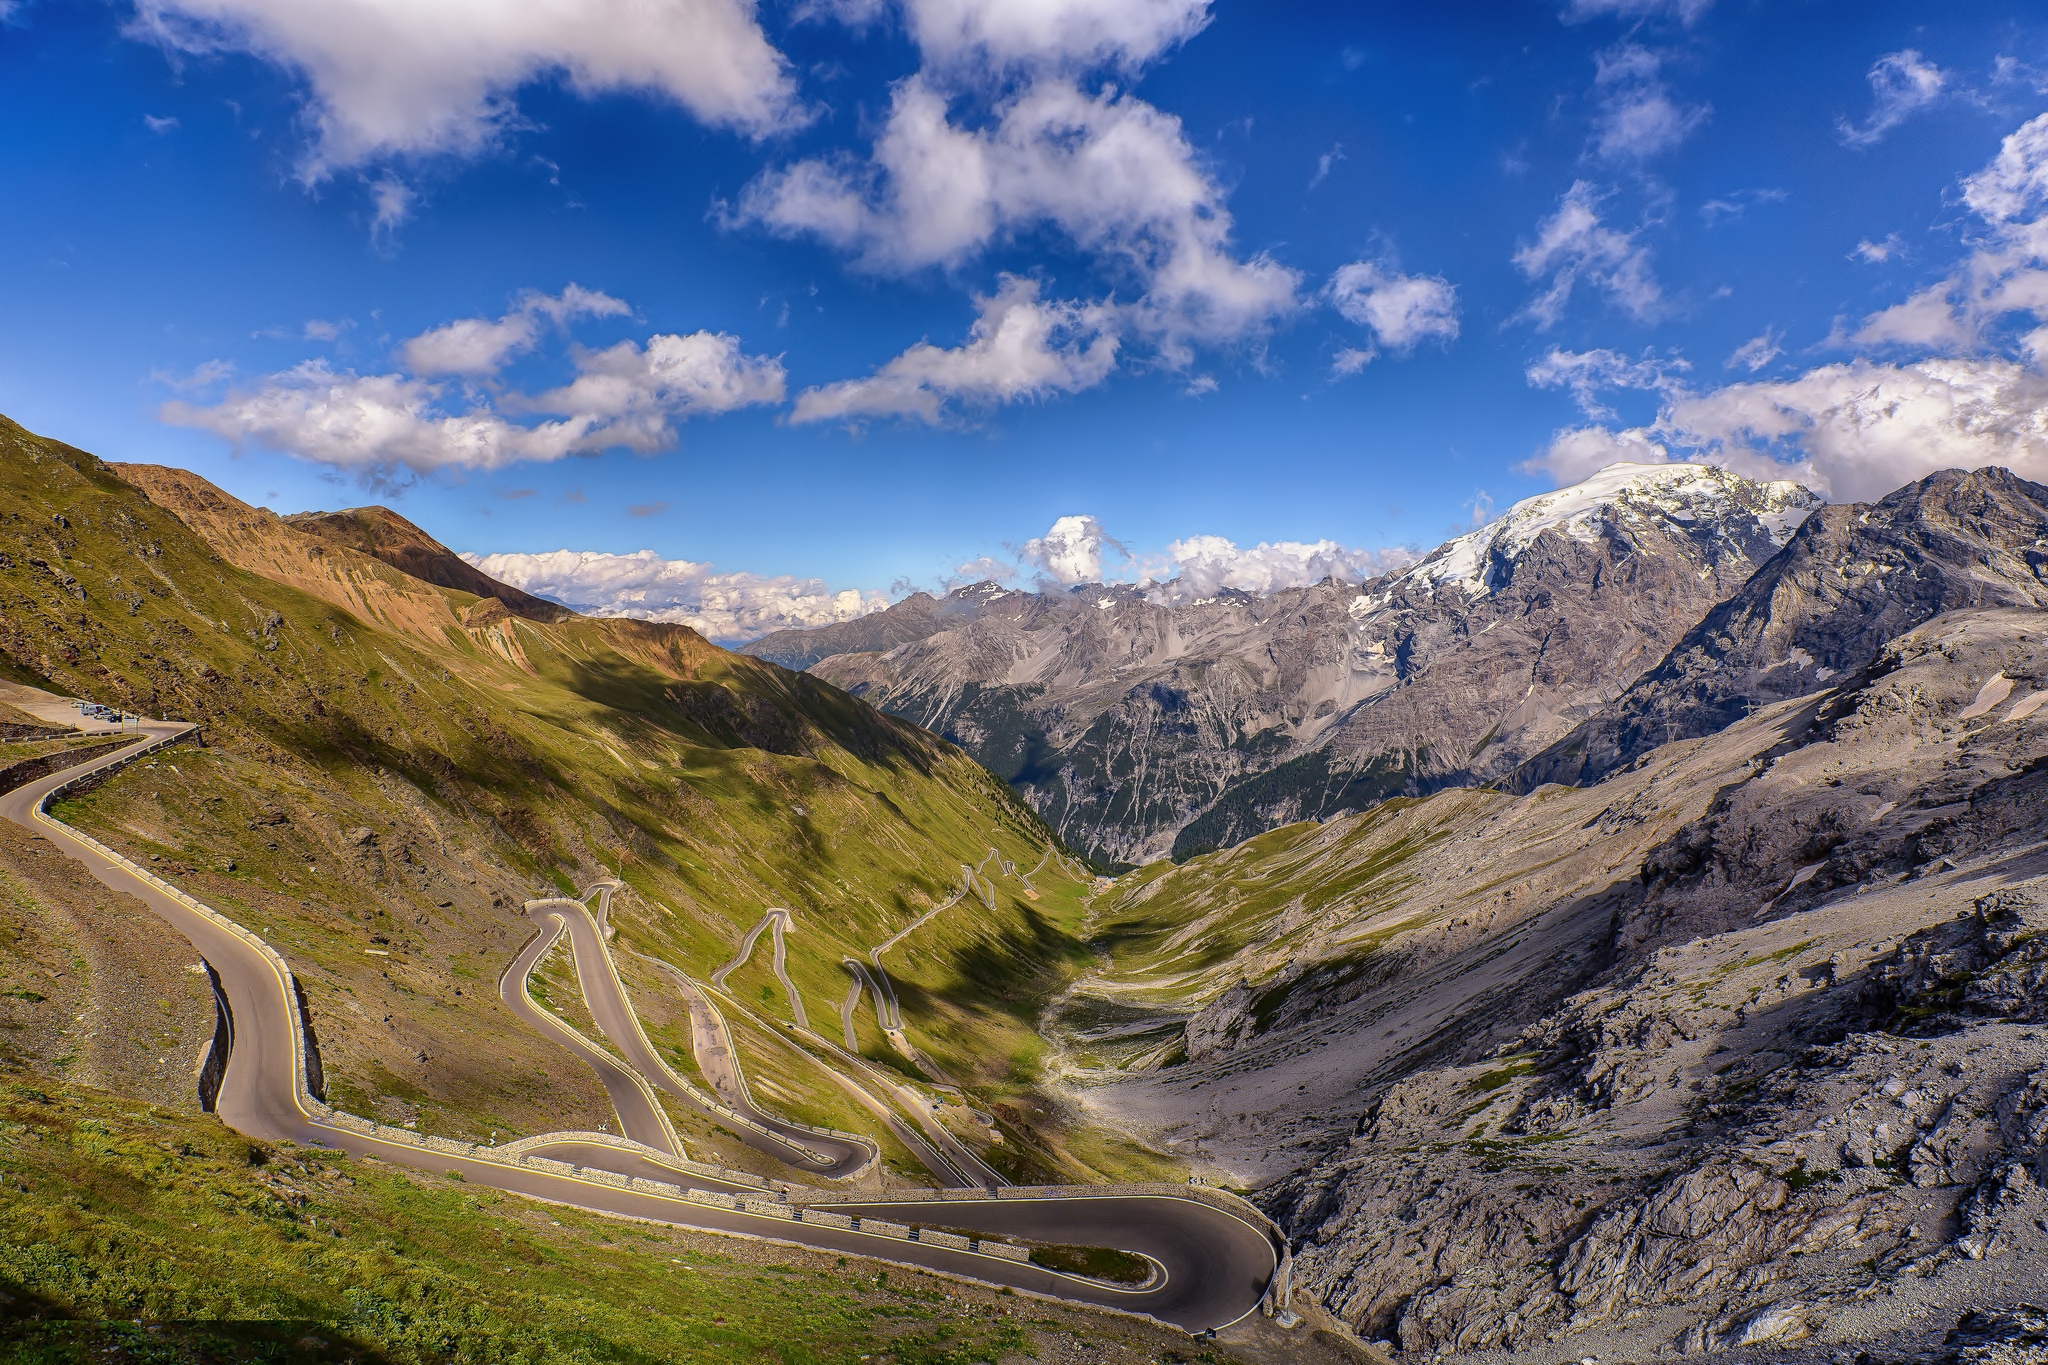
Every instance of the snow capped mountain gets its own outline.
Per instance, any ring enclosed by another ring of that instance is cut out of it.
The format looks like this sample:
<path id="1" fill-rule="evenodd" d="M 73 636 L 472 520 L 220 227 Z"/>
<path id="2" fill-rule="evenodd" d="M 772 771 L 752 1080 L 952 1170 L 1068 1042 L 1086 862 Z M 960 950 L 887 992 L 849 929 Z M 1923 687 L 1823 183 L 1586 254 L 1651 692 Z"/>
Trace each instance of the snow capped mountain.
<path id="1" fill-rule="evenodd" d="M 1610 465 L 1582 484 L 1525 500 L 1416 564 L 1356 586 L 1336 579 L 1262 596 L 1226 588 L 1202 597 L 1123 584 L 1083 584 L 1065 592 L 1029 593 L 978 584 L 940 601 L 914 598 L 821 640 L 793 631 L 758 642 L 747 651 L 797 662 L 887 710 L 949 736 L 1014 787 L 1075 846 L 1109 863 L 1133 863 L 1231 844 L 1281 823 L 1356 810 L 1393 796 L 1500 778 L 1611 701 L 1714 605 L 1740 587 L 1821 499 L 1796 484 L 1754 482 L 1707 465 Z"/>
<path id="2" fill-rule="evenodd" d="M 1586 544 L 1597 544 L 1607 519 L 1639 527 L 1659 517 L 1679 524 L 1721 524 L 1744 514 L 1755 517 L 1776 545 L 1782 546 L 1808 514 L 1825 500 L 1792 481 L 1755 482 L 1708 464 L 1610 464 L 1579 484 L 1523 499 L 1487 525 L 1446 543 L 1412 567 L 1393 576 L 1396 582 L 1425 583 L 1433 587 L 1457 585 L 1474 596 L 1492 592 L 1498 584 L 1489 566 L 1515 561 L 1546 529 Z"/>

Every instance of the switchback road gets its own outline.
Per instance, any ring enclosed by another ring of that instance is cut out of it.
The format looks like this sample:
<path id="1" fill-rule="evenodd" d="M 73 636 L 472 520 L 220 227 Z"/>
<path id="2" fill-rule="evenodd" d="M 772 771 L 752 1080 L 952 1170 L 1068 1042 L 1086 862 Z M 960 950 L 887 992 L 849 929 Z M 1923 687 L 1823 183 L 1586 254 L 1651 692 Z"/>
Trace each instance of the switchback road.
<path id="1" fill-rule="evenodd" d="M 641 1186 L 622 1188 L 583 1170 L 524 1168 L 513 1155 L 477 1148 L 436 1149 L 409 1135 L 361 1131 L 372 1125 L 333 1114 L 306 1090 L 305 1038 L 289 966 L 263 940 L 43 812 L 44 803 L 67 782 L 121 765 L 190 731 L 193 727 L 150 722 L 134 745 L 0 795 L 0 816 L 29 829 L 81 863 L 112 890 L 138 898 L 187 938 L 216 971 L 231 1019 L 229 1051 L 215 1106 L 225 1124 L 250 1137 L 328 1147 L 400 1164 L 457 1172 L 467 1181 L 527 1196 L 625 1216 L 787 1241 L 826 1250 L 912 1264 L 1077 1302 L 1144 1313 L 1194 1332 L 1234 1322 L 1256 1308 L 1278 1265 L 1273 1241 L 1254 1218 L 1187 1195 L 1091 1192 L 1083 1187 L 1057 1198 L 905 1201 L 873 1206 L 881 1218 L 1058 1243 L 1086 1242 L 1140 1252 L 1159 1262 L 1165 1273 L 1142 1290 L 1110 1286 L 979 1252 L 791 1221 L 774 1213 L 707 1207 L 682 1195 Z M 663 1152 L 649 1145 L 631 1159 L 676 1187 L 720 1188 L 720 1182 L 666 1163 Z M 628 1155 L 586 1137 L 587 1157 Z M 556 1148 L 579 1140 L 565 1134 L 540 1140 Z M 836 1202 L 822 1207 L 858 1211 Z"/>

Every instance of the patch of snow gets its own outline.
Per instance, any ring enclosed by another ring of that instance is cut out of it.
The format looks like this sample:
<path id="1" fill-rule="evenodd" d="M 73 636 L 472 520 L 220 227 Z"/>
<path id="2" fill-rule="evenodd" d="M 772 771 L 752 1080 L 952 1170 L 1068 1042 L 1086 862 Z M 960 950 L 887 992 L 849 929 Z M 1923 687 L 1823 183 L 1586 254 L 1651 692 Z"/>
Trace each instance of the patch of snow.
<path id="1" fill-rule="evenodd" d="M 2026 719 L 2041 707 L 2044 702 L 2048 702 L 2048 690 L 2033 692 L 2014 705 L 2005 718 L 2009 721 L 2018 721 Z"/>
<path id="2" fill-rule="evenodd" d="M 1983 685 L 1970 705 L 1960 713 L 1959 719 L 1972 719 L 1986 714 L 2010 695 L 2013 689 L 2013 682 L 2000 671 L 1994 673 Z"/>
<path id="3" fill-rule="evenodd" d="M 1513 561 L 1547 529 L 1589 544 L 1599 543 L 1602 525 L 1610 515 L 1626 523 L 1655 517 L 1685 524 L 1719 520 L 1744 511 L 1755 517 L 1780 547 L 1822 500 L 1799 484 L 1789 481 L 1756 482 L 1704 463 L 1650 464 L 1624 462 L 1606 466 L 1581 483 L 1519 501 L 1494 522 L 1447 542 L 1397 578 L 1432 587 L 1459 586 L 1470 596 L 1485 596 L 1493 589 L 1484 578 L 1484 567 L 1495 554 Z"/>

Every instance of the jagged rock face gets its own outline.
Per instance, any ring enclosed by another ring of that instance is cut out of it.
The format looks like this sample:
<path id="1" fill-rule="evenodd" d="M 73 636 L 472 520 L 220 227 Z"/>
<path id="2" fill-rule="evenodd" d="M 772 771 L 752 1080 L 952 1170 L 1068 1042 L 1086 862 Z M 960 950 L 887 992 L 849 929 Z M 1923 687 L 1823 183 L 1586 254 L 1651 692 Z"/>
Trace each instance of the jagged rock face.
<path id="1" fill-rule="evenodd" d="M 1018 789 L 1070 844 L 1116 864 L 1229 846 L 1276 825 L 1363 809 L 1387 797 L 1498 779 L 1612 699 L 1709 608 L 1744 582 L 1820 500 L 1796 484 L 1757 484 L 1707 466 L 1620 465 L 1579 486 L 1523 501 L 1493 524 L 1452 541 L 1412 568 L 1357 586 L 1330 581 L 1260 597 L 1229 590 L 1193 600 L 1176 583 L 1150 589 L 1090 584 L 1059 595 L 978 588 L 956 626 L 918 606 L 901 628 L 940 627 L 886 652 L 825 657 L 811 670 L 885 709 L 945 734 Z"/>
<path id="2" fill-rule="evenodd" d="M 1446 792 L 1126 878 L 1097 901 L 1097 924 L 1123 972 L 1084 980 L 1081 988 L 1126 1005 L 1179 998 L 1183 1047 L 1139 1054 L 1121 1075 L 1075 1071 L 1090 1108 L 1253 1179 L 1292 1243 L 1294 1292 L 1353 1329 L 1411 1352 L 1481 1350 L 1626 1360 L 1810 1341 L 1816 1363 L 1847 1341 L 1869 1346 L 1876 1359 L 1934 1358 L 1963 1306 L 2009 1313 L 2048 1251 L 2048 1031 L 2048 613 L 1998 607 L 1949 613 L 1909 632 L 1820 697 L 1784 701 L 1586 789 Z"/>
<path id="3" fill-rule="evenodd" d="M 2048 765 L 2036 716 L 2048 699 L 2048 615 L 2009 608 L 1962 611 L 1939 617 L 1887 645 L 1867 669 L 1798 707 L 1789 720 L 1788 740 L 1719 792 L 1703 817 L 1678 830 L 1643 859 L 1641 894 L 1616 915 L 1614 947 L 1619 958 L 1633 959 L 1663 943 L 1798 913 L 1847 887 L 1900 881 L 2025 836 L 2048 822 Z"/>
<path id="4" fill-rule="evenodd" d="M 1578 783 L 1596 780 L 1662 743 L 1714 733 L 1756 706 L 1814 693 L 1834 678 L 1866 667 L 1885 643 L 1938 614 L 1974 606 L 2048 606 L 2048 490 L 2001 469 L 1941 471 L 1873 503 L 1831 505 L 1809 518 L 1775 559 L 1683 636 L 1667 658 L 1633 684 L 1617 703 L 1529 762 L 1515 779 L 1521 791 L 1546 782 Z"/>

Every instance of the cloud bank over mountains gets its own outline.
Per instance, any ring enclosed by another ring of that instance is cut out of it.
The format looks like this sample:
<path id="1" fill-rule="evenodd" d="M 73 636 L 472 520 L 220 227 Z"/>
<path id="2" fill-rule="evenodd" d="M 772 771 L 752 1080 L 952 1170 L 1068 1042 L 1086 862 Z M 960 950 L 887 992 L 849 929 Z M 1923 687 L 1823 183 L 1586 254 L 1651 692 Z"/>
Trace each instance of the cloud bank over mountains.
<path id="1" fill-rule="evenodd" d="M 2048 211 L 2048 115 L 2040 115 L 2006 136 L 1992 162 L 1960 182 L 1960 201 L 1976 218 L 1970 250 L 1938 281 L 1838 332 L 1836 344 L 1867 353 L 1783 379 L 1746 381 L 1699 392 L 1687 386 L 1683 359 L 1631 361 L 1612 351 L 1571 352 L 1555 350 L 1527 370 L 1532 385 L 1568 387 L 1590 418 L 1610 422 L 1617 416 L 1600 391 L 1654 391 L 1662 402 L 1654 421 L 1635 427 L 1592 425 L 1562 430 L 1522 468 L 1566 485 L 1615 460 L 1708 460 L 1752 477 L 1795 478 L 1834 500 L 1868 500 L 1940 468 L 2001 465 L 2038 482 L 2048 476 Z M 1940 91 L 1939 80 L 1872 74 L 1874 86 Z M 1772 352 L 1747 366 L 1759 371 L 1781 352 L 1768 333 L 1749 345 Z M 1887 114 L 1860 126 L 1881 137 Z M 1900 93 L 1887 109 L 1912 103 Z"/>
<path id="2" fill-rule="evenodd" d="M 819 579 L 716 572 L 712 564 L 663 558 L 650 549 L 626 554 L 561 550 L 541 553 L 464 554 L 462 558 L 489 575 L 528 592 L 556 600 L 588 613 L 685 624 L 716 641 L 743 641 L 780 629 L 827 625 L 884 609 L 890 601 L 884 594 L 853 589 L 831 590 Z"/>
<path id="3" fill-rule="evenodd" d="M 817 578 L 716 571 L 713 564 L 663 557 L 651 549 L 622 554 L 564 549 L 546 552 L 464 553 L 465 561 L 508 584 L 591 613 L 684 624 L 721 643 L 743 642 L 777 630 L 827 625 L 884 610 L 891 594 L 855 588 L 833 589 Z M 1059 516 L 1043 535 L 1025 540 L 1004 557 L 986 556 L 961 564 L 943 581 L 942 592 L 984 581 L 1020 582 L 1047 592 L 1103 581 L 1136 583 L 1160 601 L 1185 602 L 1231 589 L 1260 594 L 1313 584 L 1328 576 L 1355 583 L 1414 562 L 1418 555 L 1405 548 L 1368 550 L 1345 547 L 1334 541 L 1264 543 L 1244 548 L 1219 535 L 1199 535 L 1172 541 L 1157 554 L 1135 554 L 1110 535 L 1093 515 Z"/>

